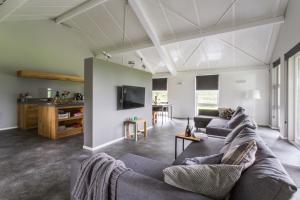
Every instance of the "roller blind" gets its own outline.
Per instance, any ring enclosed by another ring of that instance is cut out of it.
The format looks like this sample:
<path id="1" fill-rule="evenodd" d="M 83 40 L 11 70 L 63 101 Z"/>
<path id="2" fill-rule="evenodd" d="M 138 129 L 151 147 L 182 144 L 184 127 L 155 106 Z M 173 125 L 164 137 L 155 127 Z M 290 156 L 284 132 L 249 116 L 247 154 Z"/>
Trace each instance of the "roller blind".
<path id="1" fill-rule="evenodd" d="M 296 45 L 284 55 L 285 59 L 286 60 L 287 60 L 291 57 L 298 53 L 300 50 L 300 43 L 299 43 Z"/>
<path id="2" fill-rule="evenodd" d="M 218 90 L 218 83 L 219 75 L 206 75 L 204 76 L 197 76 L 196 79 L 196 90 Z"/>
<path id="3" fill-rule="evenodd" d="M 152 90 L 154 91 L 163 90 L 167 90 L 167 78 L 161 78 L 157 79 L 153 79 L 152 82 Z"/>
<path id="4" fill-rule="evenodd" d="M 274 68 L 279 66 L 280 64 L 280 58 L 278 59 L 274 62 L 273 61 L 273 66 Z"/>

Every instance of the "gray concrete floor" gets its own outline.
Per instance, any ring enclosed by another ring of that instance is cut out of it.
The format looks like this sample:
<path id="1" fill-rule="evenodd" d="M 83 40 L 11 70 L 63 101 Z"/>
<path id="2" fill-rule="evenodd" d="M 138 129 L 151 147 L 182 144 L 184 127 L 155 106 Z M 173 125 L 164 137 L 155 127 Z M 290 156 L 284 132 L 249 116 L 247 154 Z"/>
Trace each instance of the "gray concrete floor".
<path id="1" fill-rule="evenodd" d="M 0 200 L 60 200 L 69 199 L 69 188 L 70 162 L 72 158 L 86 152 L 82 151 L 83 136 L 77 136 L 55 141 L 53 141 L 37 136 L 36 130 L 29 131 L 9 130 L 0 132 Z M 99 150 L 105 152 L 115 157 L 119 157 L 127 153 L 131 153 L 159 160 L 171 162 L 174 160 L 174 134 L 185 129 L 186 121 L 174 120 L 168 122 L 163 125 L 161 123 L 149 130 L 149 136 L 146 138 L 141 137 L 138 142 L 124 140 Z M 300 151 L 292 145 L 285 141 L 280 139 L 277 132 L 266 128 L 259 128 L 258 132 L 278 157 L 291 175 L 295 179 L 300 176 Z M 178 149 L 180 154 L 181 145 L 179 141 Z M 300 199 L 299 191 L 296 199 Z M 300 180 L 295 180 L 300 185 Z"/>

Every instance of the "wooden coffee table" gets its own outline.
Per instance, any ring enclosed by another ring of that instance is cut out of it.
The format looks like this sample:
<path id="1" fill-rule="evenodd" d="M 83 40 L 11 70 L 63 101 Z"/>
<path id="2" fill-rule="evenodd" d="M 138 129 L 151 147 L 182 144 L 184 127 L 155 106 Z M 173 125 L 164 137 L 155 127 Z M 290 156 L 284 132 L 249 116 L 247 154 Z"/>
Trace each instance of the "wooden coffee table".
<path id="1" fill-rule="evenodd" d="M 182 152 L 184 149 L 184 141 L 187 140 L 195 142 L 199 142 L 203 139 L 201 138 L 196 137 L 190 136 L 192 137 L 187 137 L 185 136 L 185 132 L 181 132 L 177 134 L 176 133 L 175 140 L 175 160 L 177 157 L 177 140 L 178 138 L 182 139 Z"/>

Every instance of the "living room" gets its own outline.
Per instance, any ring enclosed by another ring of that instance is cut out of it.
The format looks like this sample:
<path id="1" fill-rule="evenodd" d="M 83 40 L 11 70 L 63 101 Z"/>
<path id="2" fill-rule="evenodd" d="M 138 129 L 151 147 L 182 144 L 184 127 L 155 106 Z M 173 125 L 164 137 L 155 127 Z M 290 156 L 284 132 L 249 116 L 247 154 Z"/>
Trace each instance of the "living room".
<path id="1" fill-rule="evenodd" d="M 74 1 L 28 0 L 0 0 L 0 172 L 0 200 L 31 199 L 124 199 L 128 200 L 151 199 L 195 199 L 270 200 L 300 199 L 300 161 L 299 97 L 300 37 L 299 14 L 300 2 L 296 0 L 191 0 L 185 1 L 175 0 L 78 0 Z"/>

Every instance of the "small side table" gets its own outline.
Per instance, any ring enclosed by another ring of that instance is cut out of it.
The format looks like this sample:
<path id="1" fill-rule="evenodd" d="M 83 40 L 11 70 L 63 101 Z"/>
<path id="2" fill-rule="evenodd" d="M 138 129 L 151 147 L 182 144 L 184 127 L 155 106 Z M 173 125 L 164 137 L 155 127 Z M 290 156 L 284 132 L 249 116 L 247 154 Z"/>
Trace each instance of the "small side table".
<path id="1" fill-rule="evenodd" d="M 201 138 L 196 137 L 190 136 L 192 137 L 187 137 L 185 136 L 185 132 L 181 132 L 177 134 L 176 133 L 175 140 L 175 160 L 177 157 L 177 140 L 178 138 L 182 139 L 182 151 L 184 151 L 184 141 L 187 140 L 195 142 L 199 142 L 203 139 Z"/>
<path id="2" fill-rule="evenodd" d="M 137 120 L 128 120 L 124 121 L 124 128 L 125 138 L 127 139 L 131 139 L 133 135 L 135 141 L 139 140 L 138 139 L 138 134 L 143 134 L 145 138 L 147 135 L 147 123 L 145 119 L 139 119 Z M 130 125 L 133 125 L 134 129 L 134 132 L 132 133 L 130 133 Z M 138 125 L 143 123 L 144 127 L 143 129 L 139 129 Z"/>

